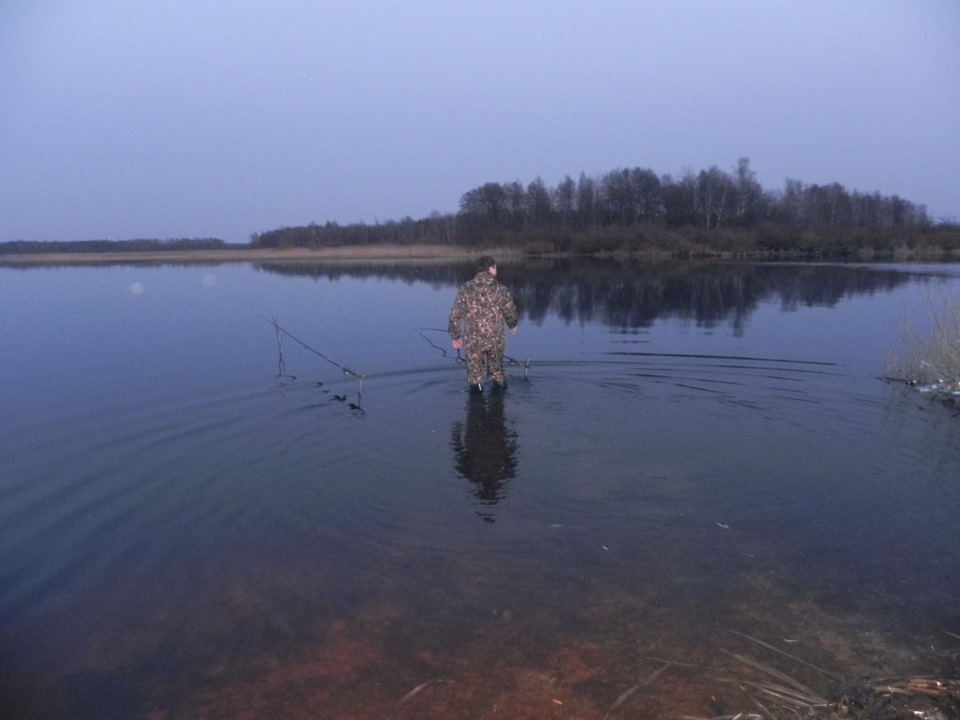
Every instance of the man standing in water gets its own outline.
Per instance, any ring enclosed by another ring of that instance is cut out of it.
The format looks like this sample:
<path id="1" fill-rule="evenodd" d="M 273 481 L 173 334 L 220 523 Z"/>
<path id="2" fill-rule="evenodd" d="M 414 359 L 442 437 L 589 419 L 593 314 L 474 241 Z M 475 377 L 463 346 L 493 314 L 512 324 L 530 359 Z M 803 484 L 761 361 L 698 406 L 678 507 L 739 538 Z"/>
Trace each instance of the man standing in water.
<path id="1" fill-rule="evenodd" d="M 482 392 L 482 383 L 489 377 L 497 385 L 505 385 L 506 377 L 503 365 L 503 356 L 505 344 L 504 323 L 515 333 L 518 321 L 518 312 L 508 289 L 496 280 L 497 266 L 493 257 L 483 256 L 478 261 L 476 275 L 461 287 L 450 313 L 448 331 L 452 339 L 452 346 L 458 350 L 466 344 L 468 382 L 472 392 Z"/>

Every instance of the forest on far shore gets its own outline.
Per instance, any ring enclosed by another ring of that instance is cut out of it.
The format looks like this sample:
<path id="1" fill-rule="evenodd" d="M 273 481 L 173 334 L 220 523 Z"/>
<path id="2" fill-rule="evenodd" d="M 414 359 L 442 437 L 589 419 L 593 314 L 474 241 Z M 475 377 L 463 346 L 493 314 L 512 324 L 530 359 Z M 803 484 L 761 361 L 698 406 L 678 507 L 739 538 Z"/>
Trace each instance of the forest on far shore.
<path id="1" fill-rule="evenodd" d="M 740 158 L 731 173 L 715 167 L 695 173 L 690 170 L 676 177 L 641 168 L 619 168 L 597 177 L 566 177 L 553 188 L 538 178 L 528 184 L 488 182 L 461 195 L 457 214 L 434 213 L 425 218 L 343 226 L 333 222 L 278 229 L 253 235 L 250 243 L 258 248 L 319 247 L 377 244 L 427 244 L 517 248 L 531 255 L 567 254 L 650 253 L 688 257 L 759 253 L 825 257 L 886 255 L 902 257 L 960 254 L 960 225 L 950 222 L 934 223 L 923 206 L 899 197 L 848 190 L 839 184 L 817 185 L 789 179 L 782 190 L 766 190 L 758 183 L 747 158 Z"/>
<path id="2" fill-rule="evenodd" d="M 341 225 L 335 222 L 281 228 L 251 235 L 250 245 L 231 245 L 216 239 L 0 243 L 0 254 L 75 252 L 207 250 L 242 247 L 257 249 L 320 248 L 383 245 L 429 245 L 476 248 L 512 248 L 529 255 L 564 255 L 649 254 L 679 258 L 756 255 L 825 258 L 951 258 L 960 256 L 960 225 L 955 221 L 932 221 L 925 206 L 894 196 L 849 190 L 838 183 L 819 185 L 788 179 L 781 190 L 767 190 L 759 184 L 747 158 L 740 158 L 730 173 L 715 166 L 697 173 L 690 169 L 677 176 L 656 174 L 653 170 L 638 167 L 616 169 L 596 177 L 566 177 L 552 188 L 538 177 L 528 184 L 488 182 L 461 195 L 458 212 L 382 222 Z"/>
<path id="3" fill-rule="evenodd" d="M 202 239 L 183 239 L 167 240 L 145 239 L 123 240 L 52 241 L 18 241 L 0 242 L 0 255 L 14 255 L 72 253 L 111 253 L 116 252 L 135 253 L 177 252 L 203 250 L 221 250 L 230 247 L 223 240 L 210 238 Z"/>

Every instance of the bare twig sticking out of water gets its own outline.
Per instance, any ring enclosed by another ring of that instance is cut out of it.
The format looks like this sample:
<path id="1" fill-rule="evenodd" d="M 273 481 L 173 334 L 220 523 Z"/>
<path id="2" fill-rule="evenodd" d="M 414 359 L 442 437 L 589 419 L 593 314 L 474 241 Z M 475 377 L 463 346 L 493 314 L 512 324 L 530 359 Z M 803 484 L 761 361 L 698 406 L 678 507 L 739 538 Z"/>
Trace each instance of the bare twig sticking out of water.
<path id="1" fill-rule="evenodd" d="M 269 319 L 262 315 L 259 316 L 271 323 L 275 328 L 278 335 L 282 334 L 287 336 L 299 344 L 305 349 L 317 355 L 326 361 L 342 370 L 344 374 L 349 375 L 355 378 L 358 384 L 358 400 L 362 395 L 362 383 L 366 373 L 359 373 L 341 364 L 307 344 L 280 326 L 277 318 Z"/>
<path id="2" fill-rule="evenodd" d="M 433 347 L 441 352 L 444 357 L 451 357 L 458 364 L 467 361 L 461 355 L 458 349 L 455 357 L 450 355 L 445 347 L 439 346 L 423 334 L 422 330 L 434 332 L 446 333 L 446 331 L 438 328 L 420 328 L 415 331 Z M 504 359 L 509 363 L 522 367 L 524 371 L 524 380 L 529 379 L 528 375 L 530 366 L 532 360 L 520 361 L 504 354 Z"/>
<path id="3" fill-rule="evenodd" d="M 276 336 L 278 347 L 278 372 L 277 377 L 280 378 L 287 377 L 296 380 L 295 376 L 286 374 L 285 369 L 285 362 L 283 356 L 283 341 L 285 336 L 279 327 L 277 318 L 273 318 L 272 321 L 276 330 Z"/>

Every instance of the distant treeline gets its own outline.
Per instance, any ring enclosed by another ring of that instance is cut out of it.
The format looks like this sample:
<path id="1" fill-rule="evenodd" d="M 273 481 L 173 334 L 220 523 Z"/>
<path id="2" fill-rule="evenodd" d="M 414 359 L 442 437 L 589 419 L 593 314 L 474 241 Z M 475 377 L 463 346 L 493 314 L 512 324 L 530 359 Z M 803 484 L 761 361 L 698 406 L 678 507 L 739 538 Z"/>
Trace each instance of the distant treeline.
<path id="1" fill-rule="evenodd" d="M 136 239 L 119 241 L 105 240 L 77 241 L 22 241 L 0 242 L 0 254 L 36 254 L 67 253 L 152 252 L 194 250 L 219 250 L 228 246 L 222 239 L 174 239 L 170 240 Z"/>
<path id="2" fill-rule="evenodd" d="M 488 182 L 461 195 L 457 214 L 434 213 L 427 218 L 341 226 L 335 222 L 277 229 L 252 235 L 251 244 L 258 248 L 323 247 L 376 244 L 430 244 L 522 247 L 531 254 L 632 252 L 661 251 L 678 257 L 755 251 L 827 254 L 873 251 L 920 251 L 933 248 L 960 252 L 960 225 L 931 221 L 925 207 L 895 196 L 849 191 L 840 184 L 816 185 L 788 179 L 782 191 L 765 190 L 757 181 L 747 158 L 741 158 L 731 173 L 715 167 L 695 173 L 690 170 L 676 177 L 641 168 L 621 168 L 596 177 L 566 177 L 553 188 L 538 178 L 525 186 L 517 181 L 506 183 Z"/>

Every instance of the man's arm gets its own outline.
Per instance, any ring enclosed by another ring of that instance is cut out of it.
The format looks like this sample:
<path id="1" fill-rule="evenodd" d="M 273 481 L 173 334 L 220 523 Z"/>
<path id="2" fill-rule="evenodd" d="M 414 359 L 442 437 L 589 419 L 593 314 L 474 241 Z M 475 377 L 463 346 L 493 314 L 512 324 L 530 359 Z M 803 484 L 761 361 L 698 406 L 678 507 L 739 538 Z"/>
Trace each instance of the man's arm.
<path id="1" fill-rule="evenodd" d="M 448 327 L 448 332 L 452 341 L 452 345 L 455 349 L 459 349 L 462 345 L 461 330 L 462 321 L 466 314 L 466 305 L 463 291 L 461 290 L 458 294 L 449 314 Z"/>
<path id="2" fill-rule="evenodd" d="M 503 291 L 503 299 L 501 305 L 501 311 L 504 321 L 511 330 L 515 330 L 518 323 L 518 311 L 514 301 L 509 291 L 504 286 Z"/>

